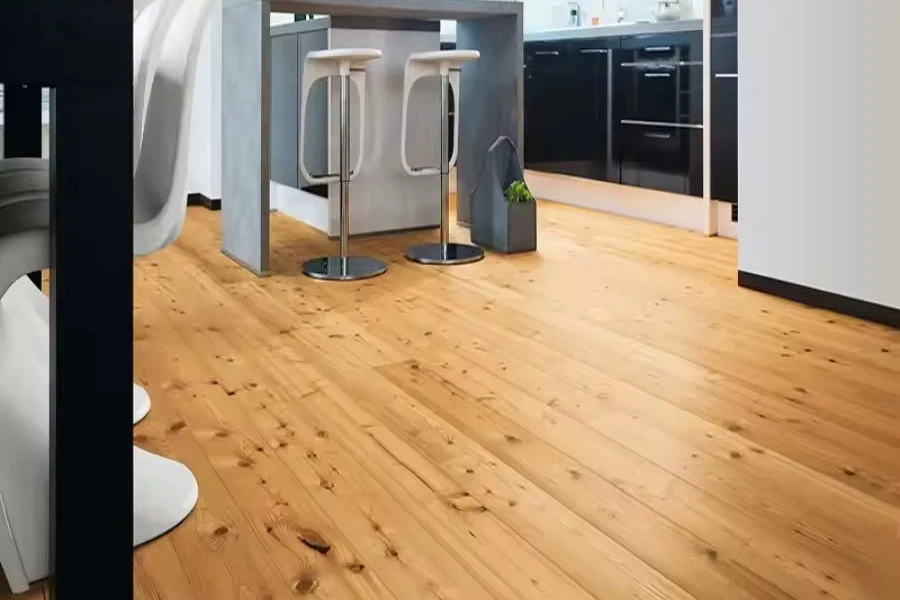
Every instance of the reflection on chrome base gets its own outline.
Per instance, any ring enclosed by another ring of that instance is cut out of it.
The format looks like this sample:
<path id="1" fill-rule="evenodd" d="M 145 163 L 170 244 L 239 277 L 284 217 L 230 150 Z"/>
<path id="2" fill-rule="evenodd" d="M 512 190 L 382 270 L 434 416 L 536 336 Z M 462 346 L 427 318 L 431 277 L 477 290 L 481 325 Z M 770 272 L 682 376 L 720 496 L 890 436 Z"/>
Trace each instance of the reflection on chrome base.
<path id="1" fill-rule="evenodd" d="M 484 259 L 484 251 L 479 247 L 467 244 L 449 243 L 445 245 L 438 243 L 429 243 L 408 248 L 405 253 L 407 259 L 423 264 L 432 265 L 456 265 L 476 262 Z"/>
<path id="2" fill-rule="evenodd" d="M 306 275 L 316 279 L 332 281 L 354 281 L 378 276 L 386 273 L 387 265 L 382 261 L 367 257 L 350 257 L 330 256 L 313 259 L 302 264 L 302 272 Z"/>

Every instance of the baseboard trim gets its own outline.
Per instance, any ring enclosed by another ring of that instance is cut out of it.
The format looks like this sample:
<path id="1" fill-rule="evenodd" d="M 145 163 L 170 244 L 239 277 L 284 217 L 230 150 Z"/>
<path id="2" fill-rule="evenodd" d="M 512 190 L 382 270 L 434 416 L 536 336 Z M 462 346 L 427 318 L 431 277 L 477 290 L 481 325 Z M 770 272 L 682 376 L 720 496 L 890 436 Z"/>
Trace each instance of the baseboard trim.
<path id="1" fill-rule="evenodd" d="M 769 294 L 815 307 L 829 310 L 842 314 L 900 329 L 900 309 L 853 298 L 744 271 L 738 271 L 738 286 Z"/>
<path id="2" fill-rule="evenodd" d="M 203 206 L 209 210 L 216 211 L 221 210 L 221 199 L 211 199 L 203 194 L 197 193 L 190 193 L 188 196 L 188 206 Z"/>

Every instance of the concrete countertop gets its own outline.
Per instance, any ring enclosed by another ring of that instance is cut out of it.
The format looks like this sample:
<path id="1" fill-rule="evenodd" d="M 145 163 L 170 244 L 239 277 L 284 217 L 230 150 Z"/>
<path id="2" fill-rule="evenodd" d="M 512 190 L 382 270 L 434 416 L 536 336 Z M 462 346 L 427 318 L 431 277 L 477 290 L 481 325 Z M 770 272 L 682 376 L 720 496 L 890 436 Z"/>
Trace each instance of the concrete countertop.
<path id="1" fill-rule="evenodd" d="M 703 19 L 686 19 L 669 22 L 639 22 L 557 29 L 529 32 L 525 33 L 524 42 L 543 41 L 555 41 L 641 35 L 699 31 L 703 30 Z M 455 42 L 455 33 L 441 35 L 441 42 Z"/>
<path id="2" fill-rule="evenodd" d="M 324 14 L 334 16 L 381 17 L 407 19 L 430 19 L 467 20 L 484 19 L 502 16 L 517 16 L 521 18 L 523 11 L 522 3 L 492 0 L 270 0 L 270 10 L 276 12 Z M 242 4 L 245 0 L 224 0 L 225 6 Z"/>

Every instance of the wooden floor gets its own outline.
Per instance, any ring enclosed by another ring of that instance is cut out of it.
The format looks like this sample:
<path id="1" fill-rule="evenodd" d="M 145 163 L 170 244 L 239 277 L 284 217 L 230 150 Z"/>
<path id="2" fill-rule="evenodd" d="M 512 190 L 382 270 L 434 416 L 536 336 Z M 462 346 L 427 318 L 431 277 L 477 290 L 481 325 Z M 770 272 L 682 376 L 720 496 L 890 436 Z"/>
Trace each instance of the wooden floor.
<path id="1" fill-rule="evenodd" d="M 446 269 L 416 266 L 402 260 L 401 248 L 434 232 L 355 240 L 354 250 L 391 260 L 387 276 L 357 284 L 321 283 L 297 275 L 297 263 L 334 246 L 287 217 L 273 215 L 273 276 L 259 280 L 219 254 L 219 214 L 193 208 L 180 242 L 136 265 L 136 376 L 154 396 L 154 411 L 135 431 L 135 443 L 190 465 L 202 492 L 197 510 L 175 532 L 135 552 L 135 598 L 185 600 L 314 598 L 411 600 L 548 599 L 900 599 L 900 332 L 737 288 L 735 242 L 547 203 L 540 205 L 540 253 L 520 256 L 491 255 L 480 264 Z"/>

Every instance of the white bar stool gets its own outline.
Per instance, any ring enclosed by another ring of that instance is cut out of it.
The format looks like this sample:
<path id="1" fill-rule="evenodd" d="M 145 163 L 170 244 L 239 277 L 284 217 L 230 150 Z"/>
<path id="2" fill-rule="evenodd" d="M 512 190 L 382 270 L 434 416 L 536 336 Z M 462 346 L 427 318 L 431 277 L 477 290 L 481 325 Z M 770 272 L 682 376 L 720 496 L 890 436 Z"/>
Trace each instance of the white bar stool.
<path id="1" fill-rule="evenodd" d="M 384 274 L 387 269 L 386 263 L 374 258 L 349 256 L 350 212 L 350 198 L 349 183 L 359 172 L 363 161 L 366 129 L 365 116 L 365 67 L 367 62 L 382 57 L 382 52 L 376 49 L 354 48 L 343 48 L 309 52 L 306 56 L 303 77 L 300 121 L 299 164 L 303 176 L 313 185 L 340 181 L 340 255 L 322 257 L 306 261 L 301 267 L 304 274 L 316 279 L 335 281 L 350 281 L 368 278 Z M 312 176 L 305 165 L 305 127 L 308 96 L 313 83 L 319 79 L 334 77 L 341 78 L 339 161 L 339 173 Z M 350 81 L 356 85 L 359 97 L 360 117 L 359 154 L 354 170 L 350 170 Z"/>
<path id="2" fill-rule="evenodd" d="M 451 265 L 477 262 L 485 257 L 482 248 L 469 244 L 453 243 L 449 241 L 449 172 L 457 163 L 459 143 L 460 91 L 460 72 L 462 64 L 480 58 L 480 52 L 473 50 L 449 50 L 411 54 L 406 63 L 401 138 L 401 159 L 405 171 L 412 176 L 440 175 L 441 187 L 441 201 L 440 242 L 423 244 L 408 248 L 405 253 L 407 259 L 424 264 Z M 415 82 L 421 78 L 441 76 L 440 166 L 434 167 L 411 168 L 407 158 L 407 128 L 409 97 Z M 448 158 L 449 129 L 448 124 L 449 102 L 448 83 L 454 93 L 454 137 L 453 154 Z"/>

